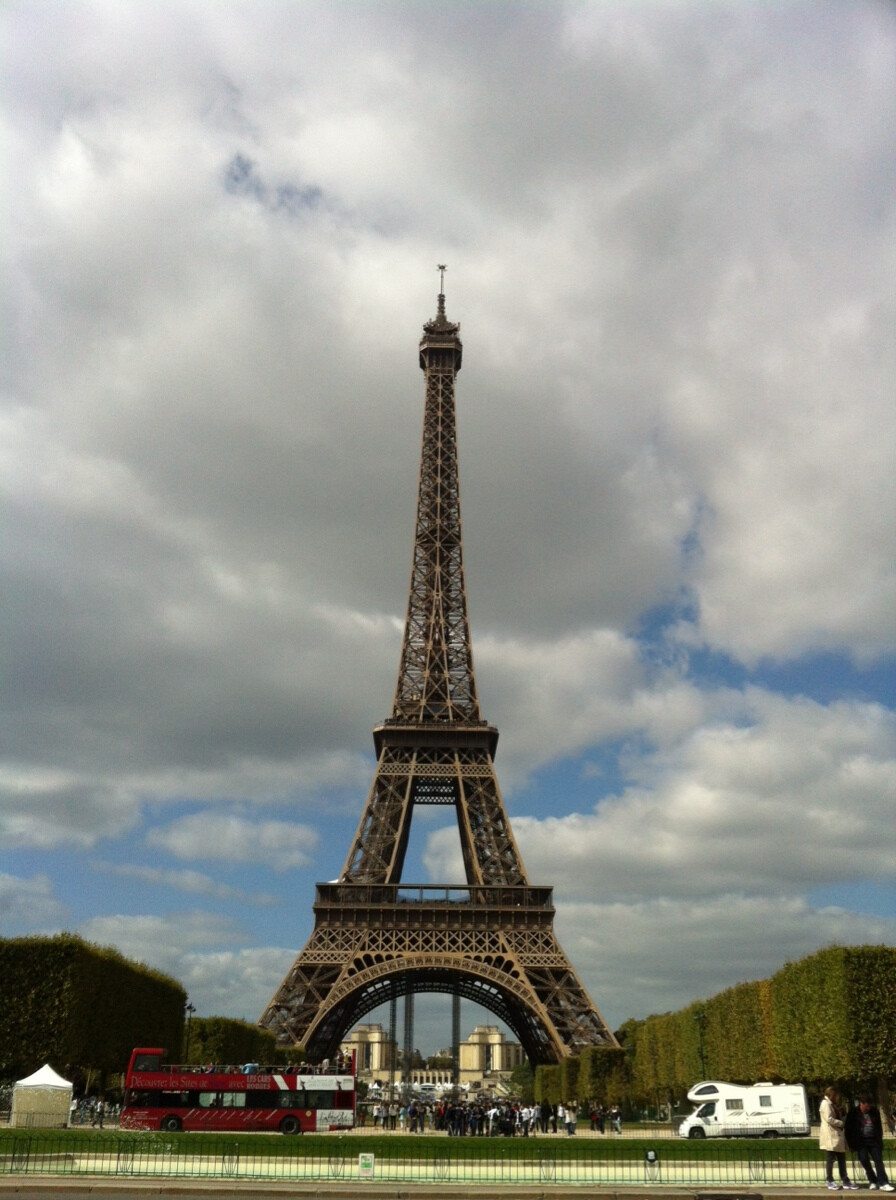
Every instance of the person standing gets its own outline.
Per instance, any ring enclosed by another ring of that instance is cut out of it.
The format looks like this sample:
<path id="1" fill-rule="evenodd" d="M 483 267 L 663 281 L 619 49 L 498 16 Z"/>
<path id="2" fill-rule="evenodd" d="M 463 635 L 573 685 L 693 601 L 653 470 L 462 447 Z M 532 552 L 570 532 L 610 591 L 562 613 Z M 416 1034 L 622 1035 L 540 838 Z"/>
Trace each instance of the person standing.
<path id="1" fill-rule="evenodd" d="M 891 1192 L 896 1190 L 890 1183 L 883 1161 L 883 1129 L 880 1111 L 869 1095 L 859 1097 L 858 1105 L 850 1109 L 845 1119 L 845 1137 L 849 1149 L 856 1153 L 868 1179 L 870 1189 Z"/>
<path id="2" fill-rule="evenodd" d="M 819 1147 L 826 1152 L 826 1175 L 828 1190 L 857 1190 L 857 1185 L 849 1180 L 846 1167 L 846 1144 L 841 1097 L 836 1087 L 830 1086 L 826 1090 L 819 1109 L 820 1123 Z M 840 1182 L 834 1182 L 833 1169 L 836 1161 Z"/>

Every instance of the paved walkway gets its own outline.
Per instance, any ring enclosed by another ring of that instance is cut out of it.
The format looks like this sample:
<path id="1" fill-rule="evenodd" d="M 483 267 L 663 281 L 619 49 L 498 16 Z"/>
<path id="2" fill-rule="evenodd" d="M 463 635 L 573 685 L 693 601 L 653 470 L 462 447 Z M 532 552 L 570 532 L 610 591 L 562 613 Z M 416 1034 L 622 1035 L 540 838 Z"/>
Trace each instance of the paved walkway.
<path id="1" fill-rule="evenodd" d="M 596 1187 L 592 1185 L 537 1185 L 475 1186 L 451 1184 L 392 1184 L 373 1181 L 341 1182 L 282 1183 L 216 1180 L 127 1180 L 103 1178 L 58 1179 L 6 1177 L 0 1180 L 0 1196 L 20 1195 L 25 1200 L 53 1200 L 60 1197 L 96 1196 L 106 1200 L 160 1196 L 175 1197 L 215 1197 L 224 1200 L 231 1197 L 249 1200 L 281 1200 L 285 1195 L 332 1200 L 582 1200 L 583 1196 L 599 1195 L 602 1200 L 727 1200 L 818 1200 L 825 1190 L 823 1186 L 749 1189 L 729 1188 L 705 1189 L 643 1184 L 624 1187 Z"/>

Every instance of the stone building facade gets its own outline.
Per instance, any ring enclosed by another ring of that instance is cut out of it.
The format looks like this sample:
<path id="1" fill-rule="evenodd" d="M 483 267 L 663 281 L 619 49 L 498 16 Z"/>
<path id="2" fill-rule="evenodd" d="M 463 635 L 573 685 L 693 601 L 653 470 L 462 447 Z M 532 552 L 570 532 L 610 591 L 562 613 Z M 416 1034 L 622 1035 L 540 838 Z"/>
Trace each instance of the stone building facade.
<path id="1" fill-rule="evenodd" d="M 459 1047 L 459 1085 L 469 1092 L 502 1092 L 508 1084 L 511 1072 L 525 1061 L 523 1049 L 519 1043 L 508 1040 L 503 1030 L 493 1025 L 477 1025 L 469 1036 Z M 398 1048 L 380 1024 L 362 1024 L 354 1027 L 341 1045 L 343 1052 L 356 1054 L 359 1080 L 369 1086 L 387 1088 L 390 1081 L 390 1063 L 399 1059 Z M 418 1067 L 411 1070 L 408 1082 L 412 1091 L 448 1091 L 454 1085 L 451 1067 L 437 1068 Z M 401 1088 L 405 1082 L 402 1071 L 396 1067 L 394 1078 L 395 1087 Z M 433 1057 L 451 1059 L 451 1050 L 446 1048 Z"/>

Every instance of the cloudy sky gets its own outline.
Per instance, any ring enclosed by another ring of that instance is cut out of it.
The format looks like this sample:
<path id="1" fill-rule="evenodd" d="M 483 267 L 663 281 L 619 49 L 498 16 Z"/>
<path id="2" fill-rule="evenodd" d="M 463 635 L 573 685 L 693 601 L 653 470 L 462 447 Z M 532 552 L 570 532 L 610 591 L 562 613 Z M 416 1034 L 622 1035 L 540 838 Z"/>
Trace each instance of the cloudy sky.
<path id="1" fill-rule="evenodd" d="M 409 576 L 423 393 L 416 342 L 436 306 L 437 262 L 447 262 L 447 308 L 465 340 L 458 406 L 467 583 L 482 712 L 502 732 L 496 766 L 531 881 L 555 886 L 558 937 L 609 1024 L 675 1008 L 833 943 L 896 943 L 896 504 L 893 400 L 896 254 L 896 9 L 866 0 L 751 3 L 416 0 L 9 0 L 4 4 L 7 312 L 2 395 L 2 761 L 0 778 L 0 935 L 72 930 L 176 975 L 201 1013 L 258 1018 L 311 930 L 314 883 L 339 875 L 373 775 L 371 728 L 391 711 Z M 460 882 L 458 838 L 440 810 L 420 811 L 404 881 Z"/>

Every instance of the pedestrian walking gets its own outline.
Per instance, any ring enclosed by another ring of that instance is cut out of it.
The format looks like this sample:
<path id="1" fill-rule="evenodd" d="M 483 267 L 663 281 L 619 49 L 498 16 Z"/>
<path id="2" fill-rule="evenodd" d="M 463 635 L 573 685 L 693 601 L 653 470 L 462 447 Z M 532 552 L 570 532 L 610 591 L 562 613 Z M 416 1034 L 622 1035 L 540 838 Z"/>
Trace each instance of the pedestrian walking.
<path id="1" fill-rule="evenodd" d="M 820 1123 L 819 1147 L 826 1152 L 826 1181 L 828 1190 L 857 1190 L 857 1185 L 851 1182 L 847 1174 L 846 1161 L 845 1115 L 843 1111 L 841 1097 L 836 1087 L 830 1086 L 826 1090 L 819 1109 Z M 835 1182 L 833 1173 L 835 1162 L 838 1168 L 839 1182 Z"/>

